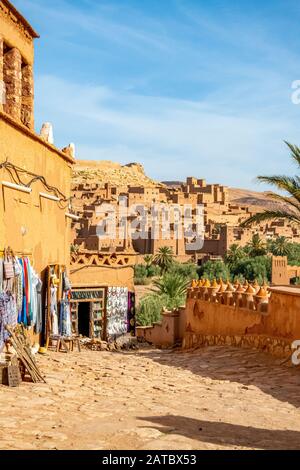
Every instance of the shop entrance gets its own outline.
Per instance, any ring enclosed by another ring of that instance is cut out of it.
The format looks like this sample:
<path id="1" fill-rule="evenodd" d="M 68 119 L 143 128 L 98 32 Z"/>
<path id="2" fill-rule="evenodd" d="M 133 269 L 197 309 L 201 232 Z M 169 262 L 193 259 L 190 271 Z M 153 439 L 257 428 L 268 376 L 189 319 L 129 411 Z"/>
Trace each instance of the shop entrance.
<path id="1" fill-rule="evenodd" d="M 78 333 L 84 337 L 90 337 L 90 302 L 82 302 L 78 304 Z"/>

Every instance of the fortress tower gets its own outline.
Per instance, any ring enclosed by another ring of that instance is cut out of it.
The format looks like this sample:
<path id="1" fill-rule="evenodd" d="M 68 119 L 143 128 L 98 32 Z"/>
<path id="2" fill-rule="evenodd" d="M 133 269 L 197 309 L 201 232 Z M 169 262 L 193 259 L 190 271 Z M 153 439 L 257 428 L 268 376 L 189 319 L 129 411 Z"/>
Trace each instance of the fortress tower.
<path id="1" fill-rule="evenodd" d="M 27 21 L 8 0 L 0 0 L 0 106 L 0 110 L 11 116 L 15 120 L 21 123 L 33 131 L 34 125 L 34 79 L 33 75 L 34 55 L 34 39 L 39 37 Z"/>

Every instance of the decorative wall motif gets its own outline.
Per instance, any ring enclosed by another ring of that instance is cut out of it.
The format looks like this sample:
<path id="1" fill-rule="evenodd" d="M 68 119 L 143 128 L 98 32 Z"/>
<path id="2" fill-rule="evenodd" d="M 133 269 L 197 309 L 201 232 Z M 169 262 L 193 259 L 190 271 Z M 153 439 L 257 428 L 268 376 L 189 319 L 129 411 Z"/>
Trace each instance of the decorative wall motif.
<path id="1" fill-rule="evenodd" d="M 136 256 L 128 255 L 107 254 L 97 253 L 73 253 L 71 257 L 71 266 L 93 266 L 97 267 L 102 266 L 114 267 L 118 268 L 124 266 L 131 266 L 135 265 L 136 261 Z"/>

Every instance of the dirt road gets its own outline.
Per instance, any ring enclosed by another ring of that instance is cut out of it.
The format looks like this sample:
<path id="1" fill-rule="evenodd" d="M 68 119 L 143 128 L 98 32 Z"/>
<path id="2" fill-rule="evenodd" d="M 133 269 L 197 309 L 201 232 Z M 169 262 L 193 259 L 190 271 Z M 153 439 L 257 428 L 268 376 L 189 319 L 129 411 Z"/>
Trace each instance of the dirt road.
<path id="1" fill-rule="evenodd" d="M 18 389 L 10 389 L 0 386 L 0 449 L 153 449 L 158 450 L 181 449 L 274 449 L 300 448 L 300 370 L 281 366 L 273 359 L 258 352 L 226 348 L 211 348 L 192 353 L 172 353 L 154 350 L 143 350 L 132 353 L 108 353 L 86 352 L 67 355 L 52 353 L 45 357 L 38 356 L 39 363 L 47 378 L 47 385 L 24 384 Z"/>

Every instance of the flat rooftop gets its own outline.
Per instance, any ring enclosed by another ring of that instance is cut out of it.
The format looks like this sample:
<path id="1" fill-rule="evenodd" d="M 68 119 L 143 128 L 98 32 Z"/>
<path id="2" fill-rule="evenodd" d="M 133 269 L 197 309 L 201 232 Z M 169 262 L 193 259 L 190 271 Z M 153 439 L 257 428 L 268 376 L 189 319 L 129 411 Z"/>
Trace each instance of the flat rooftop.
<path id="1" fill-rule="evenodd" d="M 300 296 L 300 287 L 296 286 L 295 287 L 291 286 L 273 286 L 275 287 L 271 287 L 270 290 L 272 292 L 277 292 L 285 294 L 298 295 Z"/>

